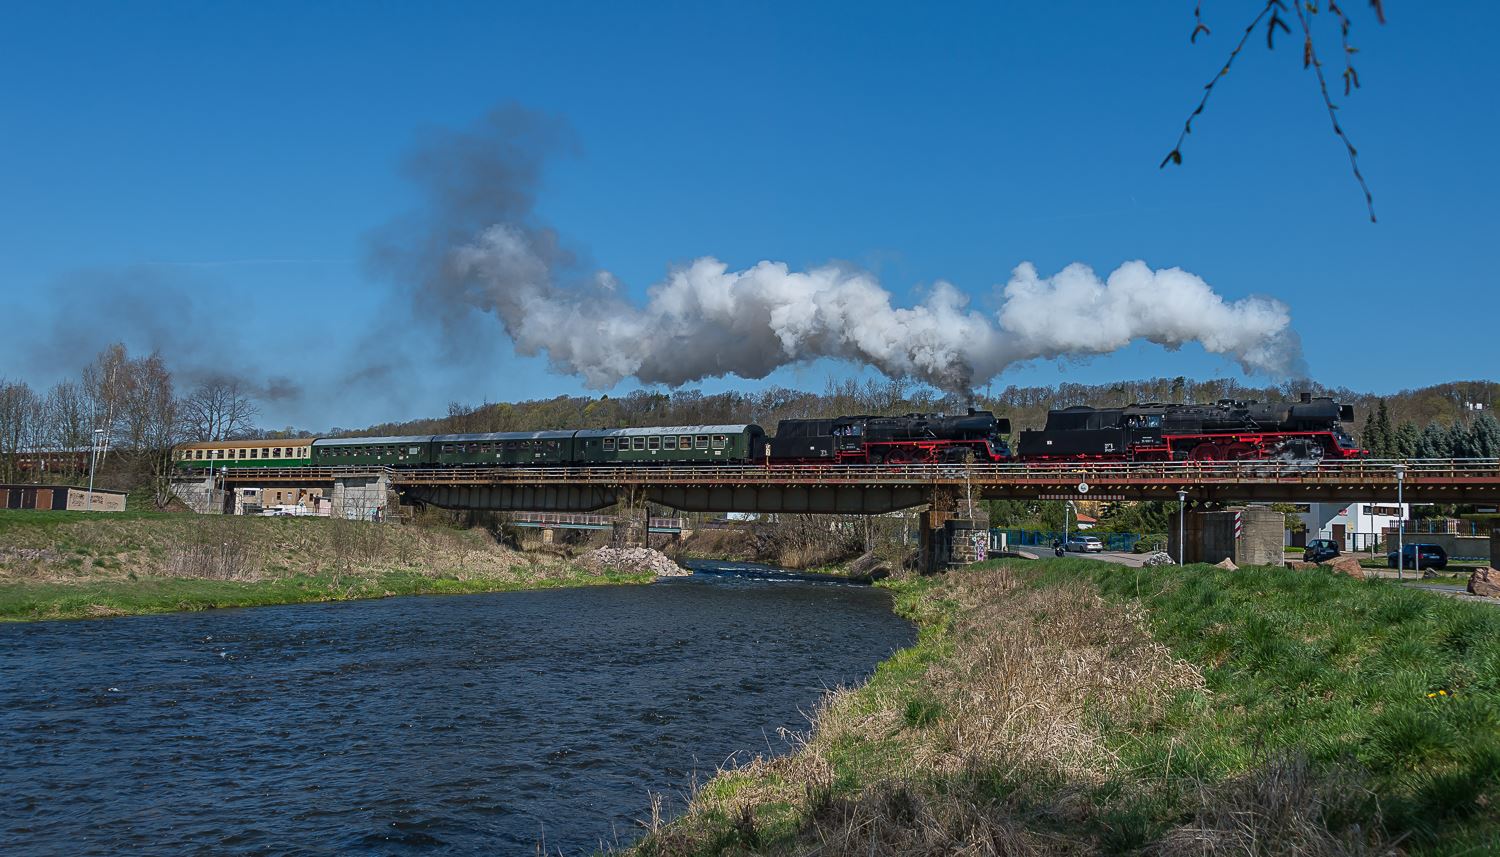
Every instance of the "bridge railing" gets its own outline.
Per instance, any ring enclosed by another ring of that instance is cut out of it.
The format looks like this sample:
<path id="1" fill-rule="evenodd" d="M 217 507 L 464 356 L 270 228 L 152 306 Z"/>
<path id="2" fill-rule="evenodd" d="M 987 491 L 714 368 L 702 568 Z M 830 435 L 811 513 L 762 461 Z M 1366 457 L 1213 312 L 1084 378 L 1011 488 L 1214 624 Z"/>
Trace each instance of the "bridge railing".
<path id="1" fill-rule="evenodd" d="M 649 466 L 645 467 L 488 467 L 394 468 L 359 466 L 340 468 L 318 467 L 266 468 L 227 471 L 224 476 L 235 481 L 272 480 L 329 480 L 340 478 L 384 476 L 404 485 L 558 483 L 612 485 L 637 483 L 734 484 L 801 483 L 834 484 L 908 484 L 924 482 L 1057 483 L 1083 482 L 1122 483 L 1171 481 L 1185 483 L 1224 482 L 1344 482 L 1395 483 L 1399 471 L 1407 482 L 1500 481 L 1500 458 L 1474 459 L 1343 460 L 1306 464 L 1270 461 L 1136 462 L 1059 462 L 982 464 Z"/>

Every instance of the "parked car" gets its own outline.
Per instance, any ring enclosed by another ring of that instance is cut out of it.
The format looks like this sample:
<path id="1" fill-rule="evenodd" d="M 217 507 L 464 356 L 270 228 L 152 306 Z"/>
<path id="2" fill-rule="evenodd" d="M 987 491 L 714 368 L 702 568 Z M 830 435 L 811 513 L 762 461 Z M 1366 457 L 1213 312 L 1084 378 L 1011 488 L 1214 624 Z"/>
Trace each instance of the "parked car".
<path id="1" fill-rule="evenodd" d="M 1445 549 L 1437 544 L 1405 544 L 1401 552 L 1401 566 L 1407 569 L 1420 570 L 1425 568 L 1438 569 L 1443 569 L 1447 566 L 1448 557 Z M 1392 550 L 1388 555 L 1388 567 L 1393 568 L 1398 568 L 1398 552 Z"/>
<path id="2" fill-rule="evenodd" d="M 1327 539 L 1316 539 L 1309 542 L 1305 547 L 1303 561 L 1308 562 L 1322 562 L 1339 557 L 1341 553 L 1335 541 Z"/>
<path id="3" fill-rule="evenodd" d="M 1067 541 L 1066 550 L 1073 552 L 1101 552 L 1105 549 L 1102 542 L 1098 537 L 1092 536 L 1074 536 Z"/>

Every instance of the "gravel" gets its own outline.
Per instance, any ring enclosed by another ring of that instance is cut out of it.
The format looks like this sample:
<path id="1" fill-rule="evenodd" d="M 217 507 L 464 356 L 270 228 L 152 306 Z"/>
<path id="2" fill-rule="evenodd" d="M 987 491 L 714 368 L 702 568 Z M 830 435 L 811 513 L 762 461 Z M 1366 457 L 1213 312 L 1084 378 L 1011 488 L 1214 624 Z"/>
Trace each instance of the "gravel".
<path id="1" fill-rule="evenodd" d="M 592 569 L 600 571 L 608 569 L 631 573 L 650 571 L 661 577 L 687 576 L 692 573 L 677 565 L 671 558 L 656 550 L 645 548 L 624 548 L 602 547 L 583 555 L 580 559 L 582 564 Z"/>

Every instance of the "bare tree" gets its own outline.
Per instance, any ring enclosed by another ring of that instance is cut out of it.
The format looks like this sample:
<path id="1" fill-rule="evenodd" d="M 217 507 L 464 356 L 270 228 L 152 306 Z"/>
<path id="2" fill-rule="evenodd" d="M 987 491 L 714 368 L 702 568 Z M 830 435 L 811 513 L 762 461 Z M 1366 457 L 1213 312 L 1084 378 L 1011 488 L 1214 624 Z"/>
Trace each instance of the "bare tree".
<path id="1" fill-rule="evenodd" d="M 15 482 L 20 471 L 19 466 L 21 453 L 25 452 L 32 434 L 31 422 L 35 415 L 35 394 L 26 382 L 9 382 L 0 378 L 0 481 Z"/>
<path id="2" fill-rule="evenodd" d="M 105 348 L 82 373 L 82 388 L 89 414 L 89 428 L 86 442 L 91 446 L 98 444 L 102 448 L 94 466 L 101 469 L 113 442 L 113 433 L 126 379 L 129 359 L 125 346 L 118 342 Z M 93 434 L 96 429 L 102 430 L 101 436 L 96 439 Z"/>
<path id="3" fill-rule="evenodd" d="M 236 377 L 219 375 L 203 380 L 182 403 L 182 414 L 186 435 L 198 441 L 215 441 L 244 438 L 254 430 L 253 421 L 260 412 L 242 381 Z"/>
<path id="4" fill-rule="evenodd" d="M 158 352 L 147 357 L 126 361 L 121 368 L 122 383 L 115 418 L 114 434 L 118 444 L 139 475 L 149 482 L 157 507 L 165 507 L 170 498 L 171 455 L 173 446 L 182 438 L 180 403 L 175 396 L 171 374 Z"/>

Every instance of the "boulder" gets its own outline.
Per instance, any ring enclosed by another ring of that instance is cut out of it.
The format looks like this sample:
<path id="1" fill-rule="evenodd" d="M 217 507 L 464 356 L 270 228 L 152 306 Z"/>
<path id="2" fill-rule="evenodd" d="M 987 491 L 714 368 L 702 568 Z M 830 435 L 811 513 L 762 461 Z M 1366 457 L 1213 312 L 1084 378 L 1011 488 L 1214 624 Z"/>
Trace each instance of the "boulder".
<path id="1" fill-rule="evenodd" d="M 1287 560 L 1285 564 L 1288 569 L 1302 571 L 1318 568 L 1318 564 L 1299 560 Z"/>
<path id="2" fill-rule="evenodd" d="M 1147 555 L 1143 561 L 1142 565 L 1149 567 L 1175 565 L 1176 563 L 1169 553 L 1159 551 Z"/>
<path id="3" fill-rule="evenodd" d="M 1217 568 L 1231 571 L 1238 570 L 1239 567 L 1234 563 L 1232 559 L 1226 557 L 1226 558 L 1218 563 L 1214 564 L 1214 567 Z"/>
<path id="4" fill-rule="evenodd" d="M 1344 574 L 1357 579 L 1363 580 L 1367 576 L 1357 557 L 1350 555 L 1345 555 L 1318 564 L 1337 573 Z"/>
<path id="5" fill-rule="evenodd" d="M 1471 575 L 1467 585 L 1467 590 L 1470 594 L 1483 597 L 1500 598 L 1500 572 L 1491 567 L 1483 567 L 1474 571 Z"/>
<path id="6" fill-rule="evenodd" d="M 1428 568 L 1422 570 L 1422 578 L 1427 579 L 1433 579 L 1439 576 L 1438 574 L 1434 569 Z"/>

